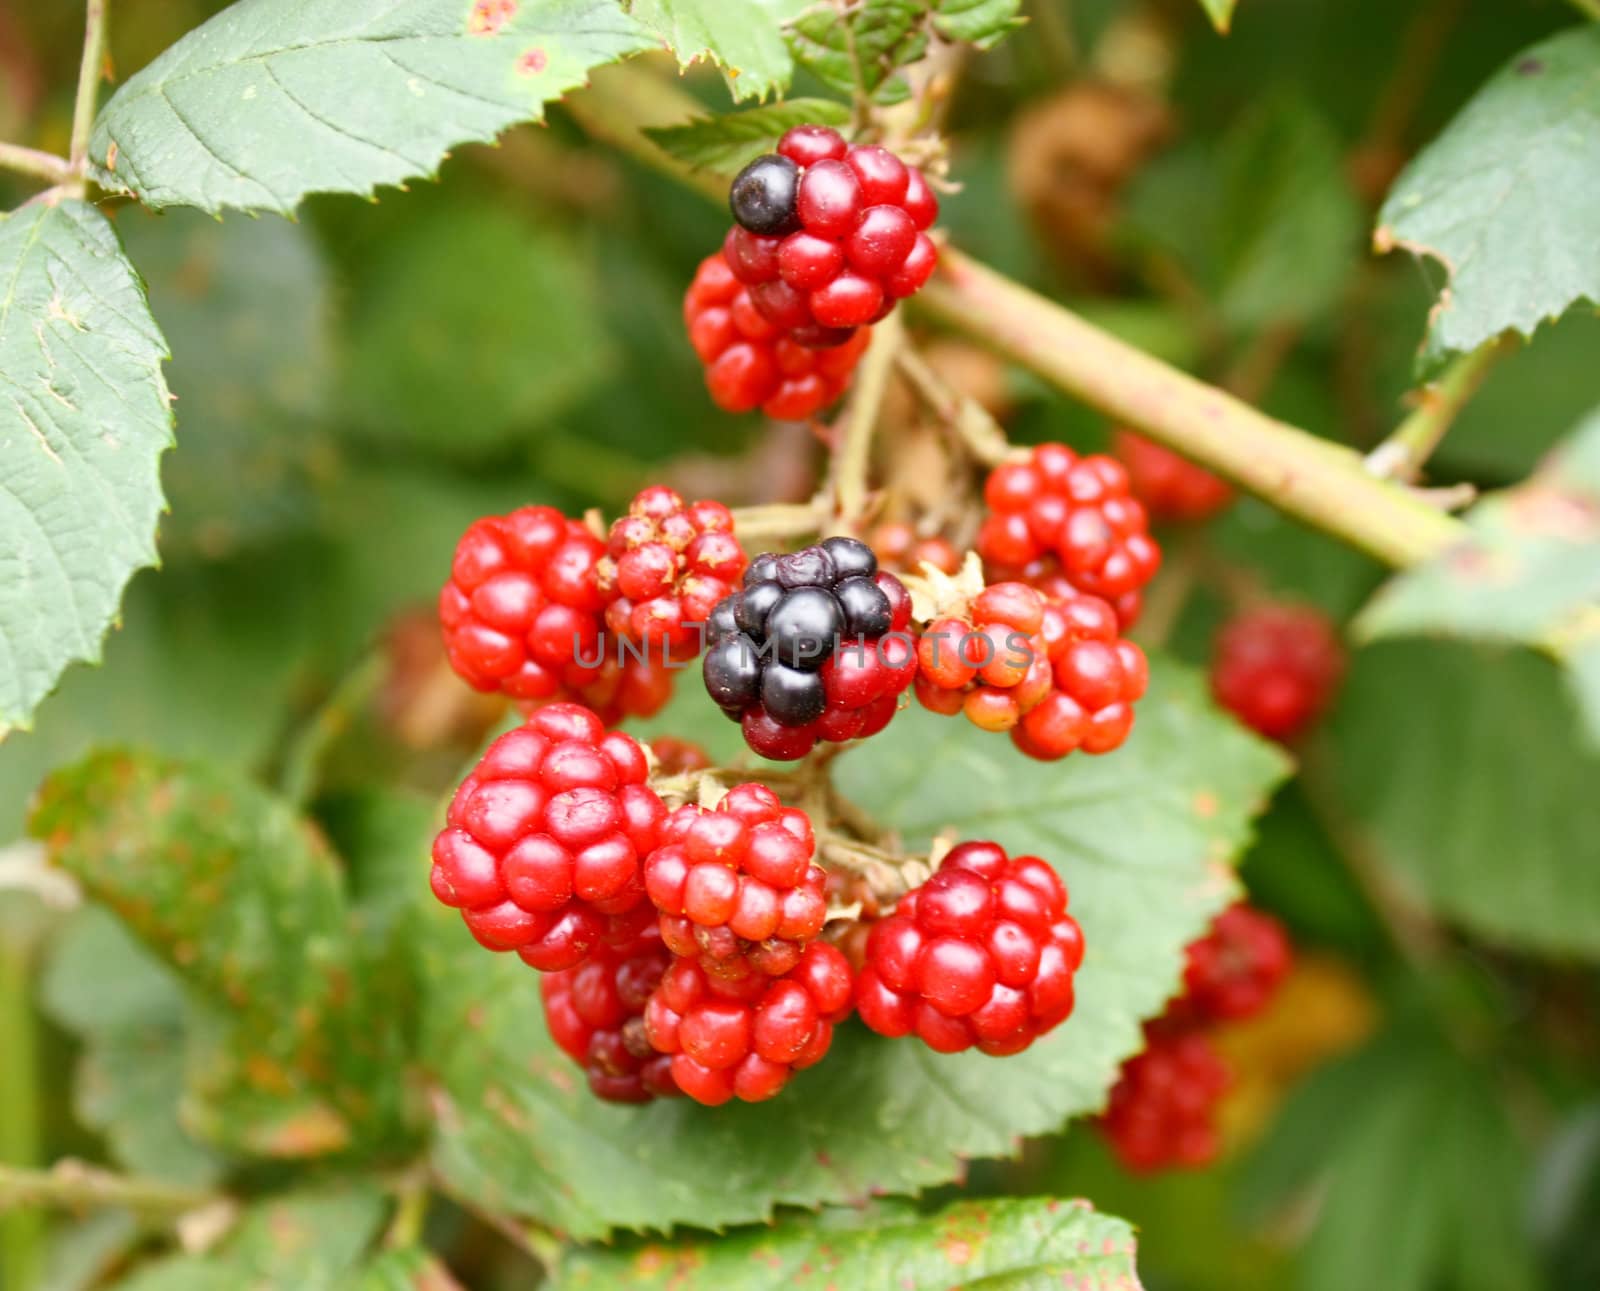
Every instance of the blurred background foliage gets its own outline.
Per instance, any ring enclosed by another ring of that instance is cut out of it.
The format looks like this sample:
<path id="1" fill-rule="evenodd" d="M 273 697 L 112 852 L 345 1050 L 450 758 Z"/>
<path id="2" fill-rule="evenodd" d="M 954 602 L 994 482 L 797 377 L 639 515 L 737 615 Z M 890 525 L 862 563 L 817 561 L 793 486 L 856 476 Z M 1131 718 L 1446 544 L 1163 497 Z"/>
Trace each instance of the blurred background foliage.
<path id="1" fill-rule="evenodd" d="M 806 497 L 821 453 L 808 433 L 714 410 L 678 320 L 682 289 L 727 222 L 701 197 L 597 144 L 559 107 L 548 124 L 457 152 L 435 182 L 365 201 L 315 198 L 297 222 L 118 209 L 114 216 L 172 349 L 179 446 L 164 459 L 163 568 L 136 577 L 102 669 L 74 668 L 28 732 L 0 743 L 0 842 L 17 839 L 27 799 L 43 775 L 96 745 L 126 741 L 292 785 L 311 741 L 322 762 L 318 814 L 373 891 L 413 879 L 383 838 L 398 802 L 416 818 L 493 717 L 443 675 L 430 609 L 456 536 L 474 516 L 534 501 L 614 512 L 651 479 L 735 504 Z M 1264 820 L 1243 872 L 1254 899 L 1290 923 L 1303 960 L 1279 1008 L 1229 1041 L 1244 1079 L 1230 1104 L 1228 1160 L 1207 1172 L 1132 1179 L 1084 1132 L 1028 1143 L 1017 1162 L 977 1164 L 953 1196 L 1032 1192 L 1084 1197 L 1138 1224 L 1146 1285 L 1167 1291 L 1588 1288 L 1600 1282 L 1600 1051 L 1593 960 L 1600 947 L 1600 759 L 1580 745 L 1566 696 L 1546 662 L 1459 646 L 1384 644 L 1359 653 L 1338 710 Z M 1217 37 L 1193 0 L 1034 0 L 1029 31 L 967 65 L 950 121 L 955 179 L 943 222 L 957 244 L 1134 342 L 1319 434 L 1370 447 L 1404 411 L 1439 266 L 1368 251 L 1374 211 L 1398 169 L 1511 53 L 1574 20 L 1561 0 L 1241 0 L 1230 37 Z M 3 893 L 4 956 L 0 1159 L 46 1161 L 70 1152 L 201 1184 L 218 1166 L 143 1094 L 171 1089 L 183 1001 L 110 919 L 75 919 L 53 945 L 36 1014 L 30 985 L 58 916 L 28 898 Z M 1576 310 L 1496 367 L 1429 470 L 1489 487 L 1516 482 L 1600 397 L 1600 320 Z M 1198 542 L 1179 537 L 1168 562 L 1203 573 L 1171 632 L 1175 653 L 1203 662 L 1228 589 L 1242 583 L 1350 615 L 1381 578 L 1363 557 L 1246 499 Z M 81 25 L 80 6 L 0 0 L 0 136 L 65 149 Z M 942 341 L 943 369 L 1001 413 L 1016 438 L 1102 446 L 1110 429 L 1093 413 L 961 346 Z M 121 79 L 222 5 L 201 0 L 118 0 L 110 56 Z M 87 1287 L 132 1250 L 128 1216 L 110 1212 L 63 1224 L 43 1287 Z M 534 1271 L 497 1238 L 451 1213 L 473 1286 L 528 1285 Z M 1351 875 L 1376 872 L 1423 931 L 1393 939 Z M 19 1067 L 37 1044 L 39 1071 L 80 1073 L 29 1091 Z M 684 84 L 710 104 L 726 103 L 720 77 L 697 72 Z M 648 59 L 612 76 L 673 76 Z M 11 1215 L 0 1244 L 41 1219 Z"/>

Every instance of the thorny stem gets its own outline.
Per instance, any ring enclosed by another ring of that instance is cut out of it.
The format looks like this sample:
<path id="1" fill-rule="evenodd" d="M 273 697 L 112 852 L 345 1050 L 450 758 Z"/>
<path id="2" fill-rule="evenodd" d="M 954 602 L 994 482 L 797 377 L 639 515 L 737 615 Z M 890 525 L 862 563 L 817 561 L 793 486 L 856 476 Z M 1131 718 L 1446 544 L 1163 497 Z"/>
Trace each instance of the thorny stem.
<path id="1" fill-rule="evenodd" d="M 1456 359 L 1437 380 L 1423 387 L 1418 396 L 1418 406 L 1389 436 L 1365 457 L 1366 470 L 1378 477 L 1408 483 L 1414 481 L 1433 452 L 1437 449 L 1462 408 L 1474 395 L 1495 363 L 1515 347 L 1511 338 L 1501 336 Z"/>
<path id="2" fill-rule="evenodd" d="M 218 1194 L 152 1179 L 119 1175 L 71 1159 L 62 1161 L 47 1171 L 0 1166 L 0 1210 L 26 1206 L 77 1209 L 93 1207 L 118 1206 L 141 1212 L 159 1214 L 188 1212 L 219 1200 Z"/>
<path id="3" fill-rule="evenodd" d="M 927 313 L 988 345 L 1116 420 L 1216 471 L 1297 516 L 1396 566 L 1408 566 L 1436 555 L 1462 537 L 1460 524 L 1364 471 L 1358 454 L 1278 421 L 1226 393 L 1193 378 L 1081 320 L 1076 315 L 956 251 L 945 250 L 939 271 L 918 298 Z"/>
<path id="4" fill-rule="evenodd" d="M 86 167 L 88 143 L 97 105 L 98 91 L 104 65 L 106 40 L 108 0 L 87 0 L 85 37 L 75 101 L 71 135 L 70 160 L 75 171 L 77 193 L 81 196 L 85 187 L 84 171 Z"/>
<path id="5" fill-rule="evenodd" d="M 72 165 L 67 160 L 53 154 L 13 143 L 0 142 L 0 167 L 44 181 L 52 185 L 64 184 L 71 180 L 74 173 Z"/>
<path id="6" fill-rule="evenodd" d="M 834 490 L 839 520 L 847 530 L 853 527 L 862 517 L 866 507 L 871 442 L 878 423 L 892 368 L 904 342 L 903 328 L 897 313 L 892 313 L 874 327 L 871 342 L 858 370 L 854 392 L 834 450 Z"/>

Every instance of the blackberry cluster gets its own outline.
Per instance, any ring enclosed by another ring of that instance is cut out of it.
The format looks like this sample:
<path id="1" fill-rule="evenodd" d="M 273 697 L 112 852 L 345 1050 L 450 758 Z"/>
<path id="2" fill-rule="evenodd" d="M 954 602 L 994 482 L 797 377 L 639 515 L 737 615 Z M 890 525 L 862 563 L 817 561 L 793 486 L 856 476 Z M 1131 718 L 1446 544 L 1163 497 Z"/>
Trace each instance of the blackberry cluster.
<path id="1" fill-rule="evenodd" d="M 1232 1080 L 1230 1069 L 1204 1033 L 1153 1025 L 1146 1028 L 1146 1049 L 1126 1063 L 1112 1092 L 1101 1125 L 1117 1157 L 1128 1170 L 1141 1174 L 1169 1168 L 1200 1168 L 1214 1161 L 1221 1142 L 1215 1122 L 1216 1111 Z"/>
<path id="2" fill-rule="evenodd" d="M 985 498 L 989 511 L 975 543 L 991 579 L 1023 581 L 1041 587 L 1057 576 L 1078 592 L 1103 598 L 1115 608 L 1123 628 L 1130 627 L 1140 610 L 1142 590 L 1160 566 L 1160 549 L 1149 534 L 1145 509 L 1131 493 L 1128 475 L 1122 464 L 1102 454 L 1081 457 L 1065 445 L 1050 443 L 1034 447 L 1025 460 L 1002 462 L 986 480 Z"/>
<path id="3" fill-rule="evenodd" d="M 641 862 L 659 843 L 668 808 L 647 784 L 648 760 L 637 742 L 621 732 L 607 732 L 596 713 L 573 703 L 555 703 L 537 710 L 524 725 L 497 738 L 458 789 L 448 809 L 446 826 L 433 842 L 431 886 L 440 902 L 459 909 L 474 938 L 493 951 L 515 951 L 532 967 L 548 972 L 577 967 L 597 945 L 628 945 L 653 924 L 655 912 L 646 899 Z"/>
<path id="4" fill-rule="evenodd" d="M 1345 653 L 1333 621 L 1312 606 L 1269 604 L 1245 610 L 1226 623 L 1217 636 L 1211 668 L 1211 687 L 1217 702 L 1246 725 L 1268 738 L 1288 743 L 1304 733 L 1328 709 L 1344 672 Z"/>
<path id="5" fill-rule="evenodd" d="M 708 621 L 708 646 L 701 668 L 708 693 L 729 717 L 740 721 L 747 744 L 758 754 L 778 761 L 803 757 L 819 740 L 842 741 L 874 735 L 892 720 L 900 693 L 911 683 L 916 667 L 915 650 L 907 630 L 911 615 L 910 597 L 897 577 L 879 570 L 872 549 L 854 538 L 834 537 L 790 555 L 762 554 L 749 564 L 741 591 L 720 602 Z"/>
<path id="6" fill-rule="evenodd" d="M 663 844 L 646 858 L 644 876 L 647 893 L 660 914 L 661 932 L 673 954 L 698 960 L 706 970 L 724 981 L 756 973 L 777 977 L 793 968 L 805 947 L 821 933 L 826 919 L 826 874 L 814 861 L 815 839 L 805 811 L 784 807 L 770 788 L 752 782 L 733 787 L 713 811 L 688 803 L 671 814 L 663 830 Z"/>
<path id="7" fill-rule="evenodd" d="M 649 1045 L 658 1052 L 670 1055 L 670 1074 L 677 1088 L 702 1105 L 717 1106 L 735 1098 L 752 1103 L 776 1096 L 794 1073 L 820 1062 L 830 1048 L 834 1026 L 848 1016 L 852 1003 L 852 972 L 842 953 L 828 942 L 812 942 L 788 971 L 777 978 L 756 973 L 734 981 L 706 971 L 695 959 L 676 958 L 646 1005 L 644 1024 Z"/>
<path id="8" fill-rule="evenodd" d="M 1157 522 L 1195 523 L 1205 520 L 1230 505 L 1234 496 L 1233 491 L 1224 480 L 1169 449 L 1130 431 L 1120 429 L 1113 438 L 1113 452 L 1126 468 L 1134 494 L 1144 505 L 1151 518 Z"/>
<path id="9" fill-rule="evenodd" d="M 706 620 L 714 606 L 734 589 L 748 562 L 734 534 L 733 514 L 719 501 L 698 501 L 689 506 L 673 489 L 656 484 L 635 495 L 627 512 L 611 525 L 604 557 L 597 566 L 597 586 L 607 602 L 604 621 L 611 634 L 650 646 L 649 656 L 682 660 L 696 656 L 701 645 L 697 626 Z"/>
<path id="10" fill-rule="evenodd" d="M 1292 953 L 1287 933 L 1276 919 L 1241 902 L 1218 915 L 1207 935 L 1188 946 L 1183 991 L 1160 1018 L 1146 1026 L 1146 1049 L 1125 1063 L 1100 1125 L 1117 1156 L 1130 1171 L 1147 1172 L 1164 1168 L 1206 1166 L 1216 1157 L 1220 1141 L 1215 1122 L 1219 1105 L 1231 1082 L 1231 1073 L 1211 1041 L 1218 1027 L 1241 1022 L 1262 1012 L 1280 988 L 1291 967 Z"/>
<path id="11" fill-rule="evenodd" d="M 756 310 L 750 291 L 739 282 L 721 251 L 703 260 L 684 298 L 684 316 L 692 345 L 705 368 L 706 385 L 715 404 L 729 412 L 747 412 L 758 408 L 774 419 L 803 421 L 842 396 L 870 338 L 866 329 L 839 336 L 823 347 L 809 344 L 787 333 Z"/>
<path id="12" fill-rule="evenodd" d="M 850 146 L 836 131 L 820 125 L 801 125 L 784 134 L 776 152 L 752 160 L 733 181 L 728 202 L 736 223 L 724 243 L 724 256 L 764 317 L 805 344 L 838 344 L 849 330 L 878 321 L 902 298 L 914 294 L 930 276 L 937 262 L 937 250 L 926 232 L 937 218 L 938 204 L 922 173 L 880 146 Z"/>
<path id="13" fill-rule="evenodd" d="M 648 1041 L 644 1020 L 647 1004 L 671 963 L 672 956 L 654 929 L 648 929 L 636 941 L 617 947 L 596 947 L 585 962 L 576 967 L 542 975 L 541 983 L 542 1004 L 552 1039 L 585 1071 L 592 1093 L 606 1101 L 640 1103 L 681 1093 L 671 1074 L 671 1058 L 655 1050 Z"/>
<path id="14" fill-rule="evenodd" d="M 1067 910 L 1067 890 L 1053 869 L 1037 856 L 1010 858 L 998 844 L 973 841 L 952 848 L 933 877 L 901 899 L 892 915 L 872 927 L 857 985 L 857 1010 L 869 1029 L 894 1037 L 913 1034 L 938 1052 L 955 1052 L 974 1047 L 996 1057 L 1020 1052 L 1071 1015 L 1075 1001 L 1073 980 L 1085 950 L 1081 930 Z"/>

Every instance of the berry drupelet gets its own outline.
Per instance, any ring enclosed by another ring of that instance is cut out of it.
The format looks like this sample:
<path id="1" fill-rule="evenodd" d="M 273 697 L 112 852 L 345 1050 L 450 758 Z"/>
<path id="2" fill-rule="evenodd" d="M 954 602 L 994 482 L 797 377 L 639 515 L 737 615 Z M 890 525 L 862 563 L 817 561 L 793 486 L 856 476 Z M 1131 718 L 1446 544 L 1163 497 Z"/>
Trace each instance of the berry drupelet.
<path id="1" fill-rule="evenodd" d="M 1040 587 L 1054 575 L 1063 578 L 1074 590 L 1101 598 L 1113 604 L 1125 629 L 1138 613 L 1140 593 L 1160 566 L 1160 549 L 1148 533 L 1145 509 L 1130 493 L 1128 474 L 1122 465 L 1104 454 L 1081 457 L 1064 444 L 1036 445 L 1024 460 L 1004 462 L 991 473 L 984 488 L 988 513 L 975 544 L 992 579 L 1017 579 Z"/>
<path id="2" fill-rule="evenodd" d="M 655 912 L 646 899 L 641 862 L 659 843 L 668 808 L 647 785 L 648 761 L 643 749 L 627 734 L 606 731 L 596 713 L 573 703 L 555 703 L 535 711 L 525 724 L 498 738 L 457 790 L 447 812 L 447 826 L 433 842 L 431 886 L 440 902 L 459 909 L 474 938 L 491 950 L 516 952 L 532 967 L 548 972 L 575 967 L 597 946 L 629 944 L 655 923 Z"/>
<path id="3" fill-rule="evenodd" d="M 790 555 L 764 554 L 751 561 L 741 591 L 725 599 L 711 613 L 702 668 L 707 691 L 728 716 L 740 721 L 747 744 L 759 755 L 777 760 L 800 759 L 820 740 L 842 741 L 874 735 L 891 721 L 901 692 L 910 684 L 916 669 L 915 650 L 909 635 L 910 597 L 896 576 L 880 571 L 871 549 L 855 538 L 835 537 Z"/>
<path id="4" fill-rule="evenodd" d="M 730 208 L 736 222 L 724 245 L 728 262 L 765 318 L 809 345 L 836 329 L 858 328 L 884 317 L 899 299 L 914 294 L 930 276 L 937 262 L 937 250 L 926 231 L 937 217 L 938 203 L 922 174 L 881 146 L 850 146 L 838 133 L 824 126 L 806 125 L 793 128 L 780 140 L 777 152 L 756 158 L 739 173 L 730 190 Z"/>
<path id="5" fill-rule="evenodd" d="M 1209 518 L 1230 505 L 1234 497 L 1233 491 L 1225 481 L 1175 452 L 1130 431 L 1118 430 L 1113 439 L 1113 454 L 1125 465 L 1134 495 L 1141 501 L 1154 522 L 1196 523 Z"/>
<path id="6" fill-rule="evenodd" d="M 1073 979 L 1084 953 L 1082 932 L 1067 910 L 1067 891 L 1051 866 L 1035 856 L 1011 858 L 993 842 L 966 842 L 948 852 L 935 875 L 901 899 L 892 915 L 873 926 L 867 943 L 865 965 L 857 980 L 857 1010 L 868 1028 L 890 1037 L 914 1035 L 939 1052 L 958 1052 L 975 1046 L 993 1056 L 1015 1054 L 1068 1018 L 1074 1006 Z"/>

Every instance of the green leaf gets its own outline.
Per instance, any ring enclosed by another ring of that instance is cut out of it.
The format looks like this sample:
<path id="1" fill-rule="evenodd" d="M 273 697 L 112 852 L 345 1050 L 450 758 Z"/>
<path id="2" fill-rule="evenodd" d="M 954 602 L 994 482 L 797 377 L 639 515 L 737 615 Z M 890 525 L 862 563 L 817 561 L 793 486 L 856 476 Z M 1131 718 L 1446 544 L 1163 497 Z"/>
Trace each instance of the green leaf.
<path id="1" fill-rule="evenodd" d="M 852 95 L 859 91 L 883 103 L 899 102 L 909 95 L 908 86 L 894 74 L 901 67 L 922 57 L 929 39 L 924 25 L 929 7 L 921 0 L 865 0 L 846 8 L 819 3 L 800 16 L 789 29 L 789 42 L 796 61 L 831 88 Z"/>
<path id="2" fill-rule="evenodd" d="M 338 868 L 326 845 L 287 805 L 229 774 L 148 754 L 106 750 L 52 776 L 41 788 L 30 825 L 58 863 L 117 914 L 140 940 L 178 973 L 191 992 L 186 1065 L 188 1124 L 209 1142 L 264 1156 L 313 1156 L 392 1129 L 402 1095 L 397 1016 L 387 1000 L 382 1007 L 349 928 Z"/>
<path id="3" fill-rule="evenodd" d="M 1600 303 L 1600 250 L 1593 236 L 1593 215 L 1600 193 L 1600 26 L 1580 25 L 1526 49 L 1504 66 L 1399 177 L 1380 211 L 1375 241 L 1381 250 L 1398 246 L 1441 262 L 1450 280 L 1433 313 L 1429 344 L 1432 352 L 1467 352 L 1509 328 L 1530 336 L 1542 321 L 1555 319 L 1578 300 Z"/>
<path id="4" fill-rule="evenodd" d="M 1313 1075 L 1290 1099 L 1256 1165 L 1262 1191 L 1281 1201 L 1286 1181 L 1315 1197 L 1314 1226 L 1302 1252 L 1300 1285 L 1308 1291 L 1347 1291 L 1353 1287 L 1381 1286 L 1387 1291 L 1426 1291 L 1445 1286 L 1465 1291 L 1529 1291 L 1540 1283 L 1523 1221 L 1526 1162 L 1497 1090 L 1483 1064 L 1468 1062 L 1414 1021 L 1404 1034 L 1389 1033 L 1361 1052 Z M 1426 1144 L 1429 1168 L 1416 1169 L 1417 1153 Z"/>
<path id="5" fill-rule="evenodd" d="M 134 194 L 149 204 L 290 212 L 311 192 L 371 193 L 377 188 L 432 174 L 449 149 L 466 142 L 488 142 L 513 123 L 541 120 L 545 104 L 584 82 L 589 70 L 649 47 L 649 33 L 608 0 L 241 0 L 185 37 L 128 81 L 108 102 L 95 125 L 89 148 L 93 178 L 104 187 Z"/>
<path id="6" fill-rule="evenodd" d="M 1012 31 L 1024 25 L 1024 20 L 1019 15 L 1022 0 L 936 0 L 931 21 L 938 34 L 947 41 L 971 43 L 981 50 L 991 48 Z"/>
<path id="7" fill-rule="evenodd" d="M 126 584 L 135 571 L 156 562 L 155 527 L 162 504 L 157 459 L 172 442 L 170 400 L 160 367 L 167 349 L 146 304 L 144 293 L 106 218 L 88 204 L 66 199 L 54 205 L 37 202 L 0 218 L 0 279 L 8 284 L 0 304 L 0 469 L 6 485 L 0 516 L 0 645 L 0 728 L 30 725 L 35 708 L 72 661 L 97 662 Z"/>
<path id="8" fill-rule="evenodd" d="M 329 1188 L 299 1192 L 250 1206 L 217 1252 L 204 1255 L 172 1257 L 147 1265 L 133 1276 L 115 1284 L 116 1291 L 237 1291 L 245 1287 L 293 1287 L 297 1291 L 330 1291 L 363 1285 L 352 1279 L 359 1271 L 363 1253 L 376 1236 L 387 1206 L 381 1194 L 368 1188 Z"/>
<path id="9" fill-rule="evenodd" d="M 781 33 L 781 25 L 807 9 L 814 0 L 624 0 L 624 7 L 672 51 L 683 69 L 704 57 L 723 68 L 730 92 L 736 101 L 782 93 L 789 87 L 794 65 Z"/>
<path id="10" fill-rule="evenodd" d="M 420 1050 L 437 1079 L 435 1165 L 454 1193 L 485 1209 L 535 1215 L 580 1239 L 621 1227 L 714 1226 L 765 1219 L 777 1203 L 853 1202 L 875 1193 L 904 1193 L 956 1177 L 962 1158 L 1012 1153 L 1020 1136 L 1056 1130 L 1070 1117 L 1098 1109 L 1122 1060 L 1139 1047 L 1141 1021 L 1158 1012 L 1179 978 L 1183 949 L 1235 891 L 1229 860 L 1244 845 L 1252 815 L 1285 769 L 1282 757 L 1220 716 L 1205 700 L 1199 678 L 1163 663 L 1128 744 L 1111 756 L 1047 765 L 1021 758 L 1003 737 L 982 737 L 965 724 L 910 709 L 865 749 L 842 759 L 840 786 L 881 821 L 919 840 L 944 825 L 1048 858 L 1065 876 L 1088 944 L 1074 1018 L 1024 1054 L 1001 1061 L 971 1054 L 942 1058 L 918 1043 L 886 1041 L 853 1024 L 841 1029 L 828 1060 L 768 1103 L 705 1110 L 678 1099 L 635 1110 L 597 1102 L 540 1025 L 539 983 L 518 960 L 485 954 L 451 914 L 422 897 L 424 1006 Z"/>
<path id="11" fill-rule="evenodd" d="M 92 906 L 77 913 L 58 935 L 41 982 L 41 1004 L 57 1024 L 77 1035 L 84 1047 L 75 1078 L 74 1107 L 80 1121 L 106 1136 L 113 1159 L 134 1173 L 198 1187 L 213 1183 L 222 1174 L 222 1160 L 186 1132 L 179 1118 L 184 1086 L 183 1042 L 185 1005 L 180 983 L 105 910 Z"/>
<path id="12" fill-rule="evenodd" d="M 118 230 L 149 289 L 151 308 L 174 353 L 170 381 L 185 428 L 177 449 L 163 462 L 163 477 L 172 512 L 162 529 L 163 550 L 170 556 L 183 549 L 214 559 L 235 548 L 305 526 L 312 515 L 311 476 L 313 458 L 327 449 L 315 426 L 325 412 L 332 375 L 332 301 L 327 269 L 309 229 L 299 224 L 236 219 L 224 222 L 179 209 L 157 218 L 131 209 L 119 215 Z"/>
<path id="13" fill-rule="evenodd" d="M 614 352 L 599 318 L 591 256 L 565 232 L 529 225 L 496 205 L 457 203 L 408 224 L 365 265 L 350 315 L 344 409 L 350 430 L 370 440 L 411 442 L 442 454 L 471 458 L 528 439 L 528 430 L 560 416 L 610 373 Z"/>
<path id="14" fill-rule="evenodd" d="M 1126 1222 L 1096 1213 L 1087 1202 L 1008 1198 L 955 1203 L 934 1215 L 838 1212 L 790 1220 L 770 1229 L 750 1229 L 731 1235 L 673 1243 L 577 1251 L 559 1267 L 558 1291 L 611 1291 L 615 1288 L 670 1291 L 826 1291 L 830 1288 L 894 1288 L 898 1291 L 945 1291 L 955 1285 L 1014 1288 L 1060 1286 L 1107 1290 L 1136 1286 L 1133 1231 Z"/>
<path id="15" fill-rule="evenodd" d="M 1404 642 L 1373 647 L 1359 653 L 1330 726 L 1336 807 L 1360 827 L 1391 875 L 1441 916 L 1490 941 L 1533 952 L 1600 956 L 1600 870 L 1592 862 L 1592 839 L 1600 834 L 1600 755 L 1581 747 L 1553 666 L 1527 653 L 1493 654 L 1443 643 Z"/>
<path id="16" fill-rule="evenodd" d="M 694 167 L 732 175 L 757 156 L 773 151 L 784 132 L 800 124 L 846 125 L 851 117 L 848 107 L 832 100 L 799 98 L 722 116 L 701 117 L 681 125 L 647 128 L 644 132 L 670 155 Z"/>
<path id="17" fill-rule="evenodd" d="M 1600 646 L 1600 412 L 1595 412 L 1521 486 L 1487 496 L 1467 513 L 1469 536 L 1436 559 L 1398 574 L 1375 595 L 1356 624 L 1367 639 L 1429 633 L 1545 647 L 1571 665 L 1577 697 L 1600 745 L 1600 701 L 1590 681 Z"/>
<path id="18" fill-rule="evenodd" d="M 1237 0 L 1200 0 L 1201 5 L 1217 31 L 1225 35 L 1229 32 Z"/>

